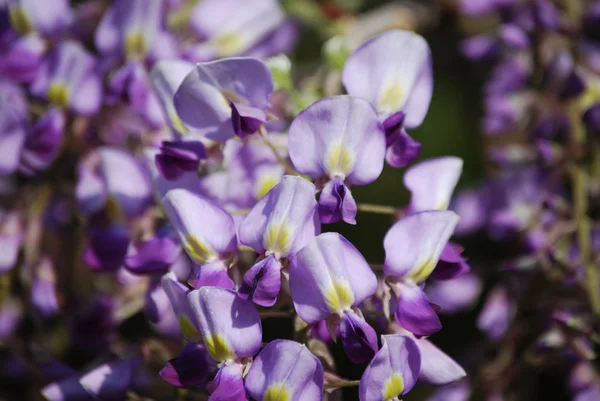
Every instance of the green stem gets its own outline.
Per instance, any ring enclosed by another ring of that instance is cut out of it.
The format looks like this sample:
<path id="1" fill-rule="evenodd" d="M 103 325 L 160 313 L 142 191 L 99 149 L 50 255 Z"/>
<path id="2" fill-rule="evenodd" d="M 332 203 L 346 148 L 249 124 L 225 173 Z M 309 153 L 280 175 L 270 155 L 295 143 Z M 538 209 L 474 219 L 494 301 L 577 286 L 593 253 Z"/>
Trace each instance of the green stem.
<path id="1" fill-rule="evenodd" d="M 263 124 L 259 131 L 262 138 L 265 143 L 271 150 L 277 159 L 284 167 L 287 174 L 294 175 L 298 174 L 296 170 L 290 165 L 286 159 L 282 157 L 277 148 L 268 138 L 266 130 Z"/>
<path id="2" fill-rule="evenodd" d="M 353 380 L 355 381 L 340 381 L 338 382 L 325 384 L 324 388 L 327 389 L 335 389 L 347 387 L 354 387 L 359 385 L 361 381 L 357 380 Z"/>
<path id="3" fill-rule="evenodd" d="M 394 207 L 385 205 L 381 205 L 365 203 L 359 203 L 358 206 L 358 211 L 370 213 L 381 214 L 392 215 L 396 215 L 398 209 Z"/>

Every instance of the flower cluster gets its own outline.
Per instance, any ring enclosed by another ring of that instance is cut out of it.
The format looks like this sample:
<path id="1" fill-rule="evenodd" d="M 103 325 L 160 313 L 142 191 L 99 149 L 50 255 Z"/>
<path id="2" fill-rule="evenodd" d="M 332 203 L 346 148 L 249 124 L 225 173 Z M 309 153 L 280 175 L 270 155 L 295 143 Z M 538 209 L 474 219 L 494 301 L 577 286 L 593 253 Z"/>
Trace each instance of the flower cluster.
<path id="1" fill-rule="evenodd" d="M 438 385 L 455 382 L 467 374 L 458 364 L 426 338 L 440 330 L 439 307 L 430 302 L 425 288 L 461 281 L 470 270 L 458 245 L 450 242 L 460 218 L 448 208 L 464 162 L 452 156 L 416 162 L 421 146 L 408 132 L 424 121 L 433 93 L 432 58 L 426 39 L 409 30 L 390 30 L 368 39 L 342 60 L 337 92 L 322 98 L 295 88 L 290 60 L 282 54 L 295 44 L 297 26 L 275 0 L 143 0 L 89 1 L 73 7 L 65 0 L 11 0 L 0 6 L 0 72 L 0 189 L 4 198 L 0 218 L 0 380 L 34 398 L 40 393 L 50 401 L 157 399 L 204 396 L 213 401 L 316 401 L 337 395 L 342 387 L 357 386 L 360 401 L 393 401 L 408 393 L 418 381 Z M 332 230 L 332 223 L 364 225 L 369 211 L 382 211 L 390 215 L 390 228 L 381 243 L 386 255 L 383 265 L 370 264 L 350 241 Z M 404 185 L 412 195 L 405 208 L 361 204 L 353 195 L 352 188 L 374 183 L 386 165 L 405 168 Z M 359 382 L 338 377 L 330 351 L 337 343 L 349 361 L 365 367 Z M 277 316 L 294 323 L 293 335 L 263 331 L 263 322 Z"/>
<path id="2" fill-rule="evenodd" d="M 600 312 L 599 256 L 598 183 L 599 140 L 600 80 L 600 4 L 596 1 L 485 1 L 463 0 L 459 3 L 465 16 L 464 28 L 473 34 L 462 43 L 462 51 L 472 61 L 489 63 L 491 69 L 483 89 L 484 114 L 481 125 L 489 143 L 487 157 L 497 168 L 488 181 L 479 188 L 462 193 L 455 199 L 453 208 L 464 217 L 457 230 L 463 233 L 471 233 L 484 229 L 501 256 L 495 274 L 486 275 L 494 283 L 476 324 L 500 350 L 481 362 L 485 365 L 473 386 L 483 400 L 531 398 L 529 390 L 518 384 L 517 372 L 533 367 L 550 375 L 571 378 L 561 385 L 570 392 L 574 400 L 590 400 L 600 398 L 600 377 L 590 362 L 593 358 L 598 316 Z M 463 382 L 440 393 L 439 397 L 467 400 L 471 391 L 467 383 Z"/>

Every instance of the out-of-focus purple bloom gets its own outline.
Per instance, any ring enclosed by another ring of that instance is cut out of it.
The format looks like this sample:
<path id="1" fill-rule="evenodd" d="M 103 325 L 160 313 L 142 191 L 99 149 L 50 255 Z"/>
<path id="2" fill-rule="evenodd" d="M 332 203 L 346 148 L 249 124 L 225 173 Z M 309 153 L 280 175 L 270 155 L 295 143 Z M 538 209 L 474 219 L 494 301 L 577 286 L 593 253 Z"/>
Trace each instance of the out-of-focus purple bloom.
<path id="1" fill-rule="evenodd" d="M 290 266 L 290 288 L 296 311 L 299 317 L 309 324 L 335 316 L 340 317 L 340 332 L 346 353 L 353 362 L 361 363 L 370 360 L 377 350 L 377 338 L 373 329 L 353 309 L 376 292 L 377 286 L 377 279 L 367 262 L 357 249 L 348 241 L 337 233 L 323 233 L 293 256 Z"/>
<path id="2" fill-rule="evenodd" d="M 228 268 L 227 260 L 236 252 L 237 245 L 234 222 L 230 214 L 212 202 L 185 189 L 175 189 L 168 192 L 163 201 L 163 206 L 168 217 L 179 236 L 184 249 L 193 261 L 200 265 L 200 269 L 194 272 L 189 282 L 196 288 L 206 285 L 215 285 L 215 277 L 220 277 L 217 281 L 227 288 L 233 288 L 233 283 L 227 274 Z M 207 277 L 204 273 L 210 268 L 211 274 Z"/>
<path id="3" fill-rule="evenodd" d="M 53 107 L 38 119 L 28 134 L 24 144 L 21 160 L 20 171 L 29 175 L 33 175 L 48 168 L 58 155 L 64 136 L 64 130 L 66 123 L 66 117 L 63 111 L 57 108 Z"/>
<path id="4" fill-rule="evenodd" d="M 8 8 L 12 27 L 21 34 L 25 34 L 34 31 L 38 32 L 45 36 L 54 36 L 65 30 L 70 24 L 72 19 L 72 15 L 68 0 L 57 0 L 53 1 L 39 0 L 8 0 Z"/>
<path id="5" fill-rule="evenodd" d="M 95 399 L 110 401 L 116 401 L 124 399 L 127 391 L 132 383 L 135 374 L 140 364 L 140 360 L 120 360 L 103 364 L 84 374 L 79 380 L 82 387 Z"/>
<path id="6" fill-rule="evenodd" d="M 187 57 L 196 61 L 206 61 L 215 59 L 242 55 L 252 50 L 254 46 L 264 45 L 264 41 L 268 40 L 270 35 L 276 35 L 276 29 L 285 22 L 285 15 L 279 2 L 274 0 L 207 0 L 198 4 L 194 9 L 190 19 L 191 27 L 204 42 L 194 45 L 185 52 Z"/>
<path id="7" fill-rule="evenodd" d="M 323 368 L 319 359 L 310 352 L 306 346 L 287 340 L 277 340 L 268 344 L 259 354 L 253 362 L 245 378 L 245 386 L 248 393 L 253 399 L 270 401 L 281 400 L 317 400 L 321 398 L 323 393 Z"/>
<path id="8" fill-rule="evenodd" d="M 176 110 L 183 123 L 194 132 L 211 140 L 224 141 L 236 135 L 242 137 L 254 133 L 241 128 L 251 126 L 256 129 L 255 121 L 262 123 L 266 122 L 266 112 L 270 105 L 269 101 L 273 88 L 273 79 L 267 66 L 259 59 L 238 57 L 198 64 L 186 77 L 174 96 L 174 101 Z"/>
<path id="9" fill-rule="evenodd" d="M 596 103 L 587 109 L 584 113 L 582 118 L 587 130 L 595 136 L 600 137 L 600 103 Z"/>
<path id="10" fill-rule="evenodd" d="M 101 79 L 96 70 L 96 60 L 80 43 L 68 40 L 64 40 L 54 47 L 45 60 L 39 72 L 30 87 L 31 93 L 37 97 L 43 98 L 64 109 L 69 109 L 78 114 L 85 115 L 95 114 L 101 106 L 102 92 L 102 86 Z"/>
<path id="11" fill-rule="evenodd" d="M 217 368 L 216 364 L 209 356 L 203 343 L 187 343 L 177 357 L 169 361 L 159 374 L 167 382 L 175 386 L 185 388 L 194 387 L 208 382 L 211 376 Z"/>
<path id="12" fill-rule="evenodd" d="M 280 26 L 266 36 L 257 44 L 247 52 L 245 54 L 250 57 L 255 57 L 263 59 L 272 56 L 284 53 L 285 54 L 291 53 L 298 39 L 299 33 L 299 27 L 297 22 L 290 18 L 287 18 Z"/>
<path id="13" fill-rule="evenodd" d="M 125 260 L 129 246 L 130 241 L 128 229 L 122 224 L 117 223 L 106 226 L 91 227 L 89 243 L 83 254 L 83 259 L 88 266 L 93 270 L 97 272 L 114 272 L 122 266 Z"/>
<path id="14" fill-rule="evenodd" d="M 152 239 L 135 244 L 134 249 L 125 259 L 124 263 L 126 268 L 133 274 L 153 274 L 166 272 L 175 262 L 179 257 L 181 252 L 181 248 L 174 238 L 168 235 L 157 236 Z"/>
<path id="15" fill-rule="evenodd" d="M 203 287 L 192 292 L 187 296 L 195 317 L 195 323 L 199 328 L 202 335 L 202 339 L 210 356 L 218 363 L 233 361 L 239 358 L 254 356 L 260 349 L 262 338 L 262 329 L 259 315 L 252 303 L 237 296 L 235 292 L 217 287 Z"/>
<path id="16" fill-rule="evenodd" d="M 426 293 L 429 300 L 440 307 L 440 313 L 445 314 L 450 314 L 460 312 L 468 309 L 472 307 L 474 303 L 478 300 L 482 290 L 482 281 L 476 274 L 466 274 L 449 281 L 438 281 L 429 283 L 426 288 Z"/>
<path id="17" fill-rule="evenodd" d="M 411 199 L 409 207 L 411 213 L 432 210 L 447 210 L 454 190 L 462 172 L 463 164 L 463 160 L 457 157 L 442 157 L 424 161 L 414 165 L 407 169 L 403 179 L 405 187 L 411 192 Z"/>
<path id="18" fill-rule="evenodd" d="M 462 380 L 455 383 L 450 384 L 446 385 L 435 391 L 433 395 L 428 398 L 427 401 L 466 401 L 470 398 L 471 390 L 469 384 L 466 380 Z"/>
<path id="19" fill-rule="evenodd" d="M 18 37 L 14 31 L 9 30 L 0 34 L 0 73 L 5 77 L 20 83 L 29 83 L 35 79 L 42 64 L 47 47 L 46 41 L 39 35 L 34 32 L 22 37 Z"/>
<path id="20" fill-rule="evenodd" d="M 385 152 L 385 135 L 372 106 L 365 100 L 352 96 L 337 96 L 315 102 L 296 117 L 290 127 L 289 134 L 290 157 L 298 171 L 318 180 L 325 178 L 329 181 L 322 191 L 319 204 L 321 222 L 332 223 L 342 220 L 355 225 L 357 206 L 346 183 L 350 185 L 366 185 L 376 180 L 382 171 Z"/>
<path id="21" fill-rule="evenodd" d="M 78 204 L 82 212 L 89 215 L 97 212 L 106 207 L 110 209 L 116 207 L 115 212 L 122 213 L 128 217 L 135 217 L 142 213 L 146 208 L 151 200 L 151 187 L 149 178 L 141 163 L 130 154 L 120 149 L 109 147 L 101 147 L 87 155 L 79 164 L 79 178 L 75 193 Z"/>
<path id="22" fill-rule="evenodd" d="M 101 296 L 95 298 L 84 304 L 74 317 L 71 327 L 71 340 L 74 346 L 78 349 L 89 353 L 95 355 L 105 350 L 116 334 L 117 324 L 115 313 L 116 311 L 114 301 L 110 298 L 106 296 Z"/>
<path id="23" fill-rule="evenodd" d="M 470 271 L 470 266 L 466 263 L 466 259 L 461 256 L 463 249 L 460 245 L 453 244 L 452 242 L 448 242 L 441 253 L 439 261 L 436 267 L 430 277 L 435 280 L 449 280 L 464 275 Z"/>
<path id="24" fill-rule="evenodd" d="M 386 251 L 386 257 L 384 267 L 384 273 L 386 277 L 394 278 L 393 289 L 397 297 L 396 319 L 401 326 L 413 333 L 419 335 L 431 335 L 442 327 L 436 312 L 427 299 L 419 284 L 427 279 L 436 266 L 443 249 L 453 232 L 459 218 L 455 213 L 446 211 L 428 211 L 411 215 L 400 220 L 388 231 L 384 240 L 384 247 Z"/>
<path id="25" fill-rule="evenodd" d="M 12 269 L 15 265 L 24 235 L 24 229 L 22 220 L 20 214 L 16 211 L 11 211 L 0 214 L 0 273 L 4 273 Z"/>
<path id="26" fill-rule="evenodd" d="M 165 290 L 161 284 L 160 280 L 155 280 L 150 283 L 145 295 L 144 310 L 145 314 L 155 331 L 161 335 L 174 340 L 180 340 L 182 335 L 178 319 L 174 311 L 170 300 Z"/>
<path id="27" fill-rule="evenodd" d="M 461 217 L 456 228 L 456 233 L 459 235 L 469 235 L 483 228 L 487 221 L 487 206 L 485 202 L 482 189 L 470 189 L 468 190 L 460 191 L 453 199 L 449 208 L 454 211 Z"/>
<path id="28" fill-rule="evenodd" d="M 580 362 L 572 368 L 569 378 L 569 384 L 573 397 L 573 401 L 593 401 L 600 398 L 600 378 L 591 365 L 587 362 Z"/>
<path id="29" fill-rule="evenodd" d="M 382 335 L 382 346 L 364 372 L 361 378 L 359 388 L 359 395 L 360 401 L 384 401 L 391 400 L 407 393 L 412 389 L 416 382 L 421 368 L 421 357 L 419 349 L 415 341 L 405 335 Z"/>
<path id="30" fill-rule="evenodd" d="M 23 312 L 23 307 L 19 300 L 10 296 L 4 298 L 0 304 L 0 344 L 6 340 L 9 340 L 20 323 Z"/>
<path id="31" fill-rule="evenodd" d="M 2 79 L 0 82 L 0 147 L 1 151 L 0 164 L 0 175 L 5 176 L 9 175 L 16 171 L 19 165 L 22 149 L 26 139 L 29 126 L 28 117 L 29 108 L 23 90 L 17 85 L 7 80 Z"/>
<path id="32" fill-rule="evenodd" d="M 33 305 L 43 318 L 47 319 L 56 315 L 59 311 L 59 302 L 56 285 L 56 275 L 53 263 L 51 259 L 47 257 L 43 257 L 33 268 L 33 275 L 31 287 L 31 301 Z"/>
<path id="33" fill-rule="evenodd" d="M 198 169 L 200 161 L 206 158 L 206 154 L 204 146 L 200 141 L 163 141 L 160 150 L 155 159 L 157 168 L 166 179 L 171 180 L 179 178 L 186 172 L 192 172 Z"/>
<path id="34" fill-rule="evenodd" d="M 108 9 L 98 27 L 95 36 L 95 43 L 100 52 L 109 55 L 125 56 L 133 58 L 142 58 L 149 56 L 155 58 L 173 56 L 173 49 L 166 45 L 171 41 L 163 27 L 164 23 L 165 10 L 161 0 L 116 0 Z"/>
<path id="35" fill-rule="evenodd" d="M 498 340 L 502 338 L 506 332 L 515 314 L 515 307 L 510 300 L 506 291 L 503 287 L 498 286 L 490 293 L 477 321 L 477 327 L 484 332 L 493 340 Z"/>
<path id="36" fill-rule="evenodd" d="M 41 389 L 41 393 L 48 401 L 93 401 L 94 399 L 83 387 L 79 382 L 79 378 L 77 375 L 73 375 L 62 380 L 48 384 L 48 385 Z"/>

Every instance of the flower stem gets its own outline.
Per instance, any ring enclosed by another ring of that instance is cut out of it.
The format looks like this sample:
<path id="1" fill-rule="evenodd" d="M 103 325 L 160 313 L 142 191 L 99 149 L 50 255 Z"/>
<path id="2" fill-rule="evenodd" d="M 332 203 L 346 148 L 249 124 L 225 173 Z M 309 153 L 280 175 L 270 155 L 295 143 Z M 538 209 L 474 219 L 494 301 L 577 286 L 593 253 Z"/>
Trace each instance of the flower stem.
<path id="1" fill-rule="evenodd" d="M 261 136 L 266 145 L 269 147 L 277 159 L 284 167 L 286 174 L 295 175 L 299 174 L 297 172 L 284 157 L 282 157 L 277 148 L 268 138 L 266 130 L 263 124 L 259 130 Z"/>
<path id="2" fill-rule="evenodd" d="M 394 215 L 397 213 L 398 209 L 392 206 L 372 204 L 366 203 L 359 203 L 358 206 L 358 211 L 370 213 L 381 214 Z"/>
<path id="3" fill-rule="evenodd" d="M 325 389 L 335 389 L 347 387 L 354 387 L 359 385 L 361 381 L 357 380 L 353 380 L 355 381 L 340 381 L 332 383 L 325 384 Z"/>

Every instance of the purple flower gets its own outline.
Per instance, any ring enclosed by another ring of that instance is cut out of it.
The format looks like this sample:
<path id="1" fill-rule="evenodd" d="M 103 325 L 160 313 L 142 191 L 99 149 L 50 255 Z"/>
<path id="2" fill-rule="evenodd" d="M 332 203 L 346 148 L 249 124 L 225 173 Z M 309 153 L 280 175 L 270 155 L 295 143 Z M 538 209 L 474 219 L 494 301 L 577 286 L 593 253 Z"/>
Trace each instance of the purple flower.
<path id="1" fill-rule="evenodd" d="M 316 180 L 324 179 L 328 181 L 321 194 L 319 205 L 320 218 L 323 223 L 333 223 L 342 220 L 354 225 L 357 206 L 346 184 L 365 185 L 375 181 L 382 171 L 385 152 L 385 137 L 382 127 L 372 106 L 364 100 L 354 96 L 337 96 L 318 101 L 306 109 L 297 116 L 290 127 L 289 136 L 290 157 L 298 171 L 307 175 Z"/>
<path id="2" fill-rule="evenodd" d="M 47 319 L 52 317 L 59 313 L 59 302 L 56 285 L 56 275 L 53 263 L 51 259 L 47 257 L 43 257 L 33 268 L 33 275 L 31 287 L 31 301 L 33 305 L 43 318 Z"/>
<path id="3" fill-rule="evenodd" d="M 233 283 L 228 276 L 228 260 L 237 249 L 234 221 L 230 214 L 212 202 L 185 189 L 175 189 L 168 192 L 163 200 L 163 206 L 168 217 L 179 236 L 184 249 L 192 260 L 201 266 L 193 274 L 190 281 L 195 288 L 205 285 L 213 285 L 219 283 L 226 288 L 233 288 Z"/>
<path id="4" fill-rule="evenodd" d="M 64 130 L 66 123 L 66 117 L 63 111 L 55 107 L 53 107 L 40 117 L 29 132 L 25 141 L 21 160 L 20 171 L 28 175 L 33 175 L 48 168 L 58 155 L 64 138 Z"/>
<path id="5" fill-rule="evenodd" d="M 196 61 L 206 61 L 218 58 L 230 57 L 245 54 L 283 24 L 285 20 L 285 15 L 279 2 L 274 0 L 207 0 L 198 4 L 194 9 L 190 19 L 191 27 L 203 41 L 186 51 L 187 56 Z"/>
<path id="6" fill-rule="evenodd" d="M 374 294 L 377 288 L 377 279 L 367 262 L 357 249 L 348 241 L 337 233 L 325 233 L 318 236 L 306 246 L 295 254 L 290 265 L 290 288 L 296 311 L 301 319 L 308 323 L 314 323 L 335 316 L 340 319 L 340 332 L 345 351 L 351 360 L 358 363 L 369 361 L 377 350 L 377 338 L 375 332 L 354 309 L 365 300 Z"/>
<path id="7" fill-rule="evenodd" d="M 179 283 L 174 273 L 171 272 L 164 275 L 161 279 L 161 285 L 168 297 L 170 303 L 177 318 L 180 330 L 184 337 L 190 341 L 196 341 L 199 337 L 199 327 L 198 327 L 192 310 L 189 304 L 188 297 L 190 290 L 183 284 Z"/>
<path id="8" fill-rule="evenodd" d="M 493 340 L 498 340 L 502 338 L 508 329 L 515 313 L 515 306 L 509 298 L 506 291 L 503 287 L 498 286 L 489 294 L 484 306 L 477 320 L 477 327 L 484 332 Z"/>
<path id="9" fill-rule="evenodd" d="M 0 305 L 0 343 L 10 339 L 11 339 L 21 320 L 23 312 L 23 306 L 17 298 L 10 296 L 6 296 Z"/>
<path id="10" fill-rule="evenodd" d="M 168 235 L 157 236 L 151 239 L 137 243 L 127 256 L 124 262 L 126 267 L 131 273 L 141 275 L 148 274 L 165 273 L 177 260 L 180 256 L 181 252 L 181 248 L 175 239 Z"/>
<path id="11" fill-rule="evenodd" d="M 160 149 L 160 153 L 155 156 L 156 167 L 166 179 L 170 180 L 177 179 L 187 172 L 193 172 L 198 169 L 200 161 L 206 158 L 206 154 L 204 146 L 200 141 L 163 141 Z"/>
<path id="12" fill-rule="evenodd" d="M 323 368 L 320 360 L 309 351 L 304 345 L 288 340 L 277 340 L 269 343 L 259 354 L 253 362 L 245 378 L 245 386 L 248 393 L 255 400 L 273 401 L 280 400 L 316 400 L 321 399 L 323 392 Z"/>
<path id="13" fill-rule="evenodd" d="M 198 64 L 186 77 L 174 96 L 175 108 L 183 123 L 194 132 L 211 140 L 224 141 L 236 135 L 243 137 L 252 133 L 258 128 L 257 121 L 261 124 L 266 122 L 266 111 L 269 107 L 269 101 L 273 88 L 273 79 L 267 66 L 259 59 L 238 57 Z"/>
<path id="14" fill-rule="evenodd" d="M 173 385 L 178 387 L 187 388 L 198 386 L 204 384 L 209 381 L 216 368 L 216 364 L 209 356 L 203 343 L 187 343 L 177 357 L 169 361 L 159 374 L 164 380 Z"/>
<path id="15" fill-rule="evenodd" d="M 419 349 L 415 341 L 405 335 L 382 335 L 382 346 L 365 370 L 361 378 L 359 388 L 359 401 L 386 401 L 395 399 L 409 392 L 416 383 L 421 367 L 421 357 Z"/>
<path id="16" fill-rule="evenodd" d="M 0 147 L 1 151 L 0 164 L 0 175 L 5 176 L 9 175 L 15 172 L 18 168 L 23 147 L 26 139 L 29 126 L 28 117 L 29 109 L 24 92 L 20 87 L 7 80 L 3 79 L 0 82 Z"/>
<path id="17" fill-rule="evenodd" d="M 89 243 L 83 253 L 83 260 L 91 269 L 97 272 L 116 272 L 123 264 L 126 257 L 130 242 L 129 233 L 126 227 L 120 223 L 114 223 L 107 226 L 92 226 L 89 238 Z"/>
<path id="18" fill-rule="evenodd" d="M 177 316 L 174 311 L 170 299 L 162 285 L 160 280 L 154 280 L 149 285 L 145 295 L 144 306 L 144 312 L 154 330 L 160 335 L 176 341 L 180 340 L 182 336 L 180 328 L 180 323 Z M 191 324 L 189 327 L 193 327 Z"/>
<path id="19" fill-rule="evenodd" d="M 15 266 L 24 236 L 24 227 L 22 219 L 19 213 L 15 211 L 6 212 L 0 213 L 0 273 L 4 273 L 10 270 Z"/>
<path id="20" fill-rule="evenodd" d="M 126 393 L 133 381 L 134 376 L 140 364 L 140 360 L 119 360 L 109 363 L 102 364 L 85 374 L 78 380 L 82 387 L 95 399 L 110 401 L 117 401 L 126 398 Z"/>
<path id="21" fill-rule="evenodd" d="M 43 98 L 64 109 L 69 109 L 78 114 L 85 115 L 91 115 L 97 113 L 101 105 L 102 93 L 102 86 L 101 79 L 96 70 L 96 60 L 80 43 L 68 40 L 61 42 L 52 49 L 30 87 L 31 93 L 37 97 Z"/>
<path id="22" fill-rule="evenodd" d="M 468 273 L 452 280 L 448 280 L 432 282 L 427 285 L 426 293 L 429 300 L 441 308 L 440 313 L 447 314 L 455 313 L 467 310 L 472 307 L 479 298 L 481 293 L 483 284 L 481 279 L 473 273 Z"/>
<path id="23" fill-rule="evenodd" d="M 29 83 L 35 79 L 43 62 L 45 53 L 48 47 L 46 42 L 39 34 L 33 33 L 28 34 L 22 37 L 18 37 L 14 31 L 10 30 L 0 33 L 0 74 L 16 82 L 25 83 Z"/>
<path id="24" fill-rule="evenodd" d="M 427 211 L 408 216 L 395 223 L 385 236 L 384 243 L 386 257 L 384 267 L 384 275 L 393 279 L 392 288 L 397 297 L 396 319 L 402 327 L 417 335 L 431 335 L 442 327 L 436 313 L 419 285 L 428 278 L 436 266 L 443 249 L 453 232 L 459 218 L 455 213 L 446 211 Z"/>
<path id="25" fill-rule="evenodd" d="M 138 160 L 134 158 L 131 154 L 119 149 L 110 147 L 101 147 L 87 155 L 79 164 L 79 178 L 75 192 L 77 201 L 82 212 L 89 215 L 97 212 L 106 207 L 112 213 L 122 213 L 128 217 L 135 217 L 142 213 L 151 202 L 151 187 L 147 173 Z"/>
<path id="26" fill-rule="evenodd" d="M 468 401 L 470 397 L 471 391 L 469 384 L 466 380 L 462 380 L 442 387 L 426 400 L 429 401 Z"/>
<path id="27" fill-rule="evenodd" d="M 21 34 L 25 34 L 34 31 L 38 32 L 45 36 L 54 36 L 65 30 L 70 24 L 72 19 L 72 15 L 68 0 L 56 0 L 51 2 L 44 0 L 8 0 L 8 8 L 12 27 Z"/>

